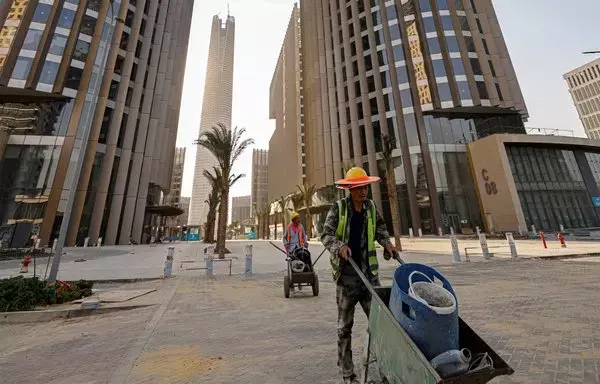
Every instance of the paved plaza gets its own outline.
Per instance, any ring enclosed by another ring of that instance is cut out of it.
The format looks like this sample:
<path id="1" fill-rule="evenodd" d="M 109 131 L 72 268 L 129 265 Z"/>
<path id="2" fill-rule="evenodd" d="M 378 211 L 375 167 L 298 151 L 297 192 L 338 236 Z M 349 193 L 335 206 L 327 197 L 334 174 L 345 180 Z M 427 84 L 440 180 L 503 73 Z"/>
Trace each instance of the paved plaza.
<path id="1" fill-rule="evenodd" d="M 266 272 L 247 279 L 240 275 L 231 277 L 220 275 L 212 279 L 205 278 L 202 271 L 188 270 L 185 275 L 166 280 L 128 284 L 130 288 L 155 286 L 161 298 L 155 306 L 136 310 L 37 324 L 0 325 L 0 375 L 3 383 L 15 384 L 36 382 L 51 383 L 202 383 L 227 384 L 337 383 L 335 290 L 328 272 L 323 268 L 321 275 L 321 295 L 315 298 L 306 291 L 288 299 L 283 298 L 282 272 Z M 600 308 L 596 305 L 600 286 L 600 264 L 585 259 L 567 260 L 497 260 L 490 262 L 481 261 L 453 265 L 444 258 L 435 266 L 452 281 L 458 296 L 461 315 L 517 372 L 512 376 L 494 379 L 493 383 L 600 383 Z M 366 316 L 357 310 L 354 349 L 356 364 L 362 349 L 362 333 L 366 326 Z M 383 284 L 390 283 L 393 265 L 382 262 Z"/>

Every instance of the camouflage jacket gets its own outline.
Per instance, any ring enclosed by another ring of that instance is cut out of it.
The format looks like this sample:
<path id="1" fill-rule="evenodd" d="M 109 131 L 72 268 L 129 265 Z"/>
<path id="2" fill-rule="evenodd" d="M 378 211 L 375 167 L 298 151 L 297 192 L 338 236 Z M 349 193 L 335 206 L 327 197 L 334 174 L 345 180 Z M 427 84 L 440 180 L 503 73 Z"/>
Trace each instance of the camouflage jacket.
<path id="1" fill-rule="evenodd" d="M 339 258 L 339 250 L 344 244 L 336 235 L 339 219 L 339 211 L 337 201 L 331 207 L 326 217 L 321 235 L 321 241 L 326 249 L 335 257 Z M 389 234 L 387 230 L 385 222 L 377 211 L 375 239 L 380 245 L 384 247 L 391 243 Z M 361 259 L 363 263 L 362 268 L 363 272 L 367 273 L 369 271 L 367 259 L 368 261 L 367 228 L 367 222 L 364 223 L 361 243 L 362 255 Z M 349 271 L 351 267 L 349 263 L 342 259 L 340 262 L 340 269 L 342 276 Z M 349 236 L 351 219 L 355 209 L 349 209 L 346 232 Z M 367 210 L 373 202 L 368 200 L 363 203 L 363 210 Z M 352 207 L 351 196 L 346 197 L 348 207 Z"/>

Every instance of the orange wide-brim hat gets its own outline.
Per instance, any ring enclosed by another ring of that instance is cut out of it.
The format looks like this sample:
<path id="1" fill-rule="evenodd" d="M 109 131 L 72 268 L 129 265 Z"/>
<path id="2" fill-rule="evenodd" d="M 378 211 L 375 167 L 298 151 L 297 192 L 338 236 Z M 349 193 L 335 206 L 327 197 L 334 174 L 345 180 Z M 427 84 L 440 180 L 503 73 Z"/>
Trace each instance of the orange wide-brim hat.
<path id="1" fill-rule="evenodd" d="M 380 181 L 380 177 L 368 176 L 364 169 L 357 167 L 353 167 L 346 173 L 346 177 L 335 182 L 337 188 L 347 190 L 368 185 L 375 182 Z"/>

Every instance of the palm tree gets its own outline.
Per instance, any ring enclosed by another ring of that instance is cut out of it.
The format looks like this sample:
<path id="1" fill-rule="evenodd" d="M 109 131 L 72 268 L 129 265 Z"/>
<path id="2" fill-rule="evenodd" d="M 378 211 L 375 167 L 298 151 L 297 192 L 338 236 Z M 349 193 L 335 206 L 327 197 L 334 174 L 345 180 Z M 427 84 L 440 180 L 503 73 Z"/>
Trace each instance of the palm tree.
<path id="1" fill-rule="evenodd" d="M 314 195 L 316 191 L 316 186 L 313 184 L 309 185 L 305 182 L 303 186 L 297 185 L 298 193 L 301 197 L 305 208 L 306 208 L 306 221 L 307 229 L 306 227 L 307 237 L 310 239 L 312 236 L 312 222 L 310 210 L 312 206 L 312 200 Z"/>
<path id="2" fill-rule="evenodd" d="M 393 162 L 392 152 L 395 146 L 395 139 L 387 135 L 382 135 L 382 148 L 383 146 L 382 154 L 385 164 L 385 170 L 388 194 L 390 210 L 391 210 L 392 224 L 395 243 L 398 251 L 402 251 L 400 236 L 401 232 L 401 227 L 395 177 Z"/>
<path id="3" fill-rule="evenodd" d="M 214 243 L 214 233 L 217 210 L 219 205 L 221 185 L 221 180 L 222 176 L 219 167 L 213 167 L 214 171 L 214 176 L 210 171 L 206 170 L 203 171 L 203 175 L 209 182 L 211 186 L 211 191 L 206 202 L 209 207 L 205 229 L 205 236 L 204 241 L 207 243 Z"/>
<path id="4" fill-rule="evenodd" d="M 263 208 L 263 234 L 266 239 L 270 239 L 270 211 L 268 205 L 267 206 Z"/>
<path id="5" fill-rule="evenodd" d="M 300 193 L 296 192 L 289 197 L 288 200 L 292 203 L 294 211 L 298 211 L 302 206 L 303 202 L 303 197 Z"/>
<path id="6" fill-rule="evenodd" d="M 234 175 L 232 172 L 234 164 L 248 147 L 255 143 L 252 138 L 244 139 L 245 129 L 238 129 L 237 127 L 232 130 L 228 128 L 223 124 L 219 123 L 210 130 L 206 132 L 198 139 L 197 144 L 207 149 L 216 159 L 221 171 L 222 180 L 227 181 L 221 184 L 219 212 L 217 232 L 217 249 L 219 253 L 219 258 L 224 259 L 226 250 L 225 245 L 227 226 L 230 187 L 245 175 Z"/>

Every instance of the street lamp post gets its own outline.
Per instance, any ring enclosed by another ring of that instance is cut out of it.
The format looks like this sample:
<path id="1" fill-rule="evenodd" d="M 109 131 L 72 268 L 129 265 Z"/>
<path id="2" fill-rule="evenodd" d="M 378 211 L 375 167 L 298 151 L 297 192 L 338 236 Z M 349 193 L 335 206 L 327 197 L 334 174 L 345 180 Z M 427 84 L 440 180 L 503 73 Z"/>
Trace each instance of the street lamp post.
<path id="1" fill-rule="evenodd" d="M 582 53 L 584 54 L 600 54 L 600 51 L 586 51 L 584 52 Z"/>
<path id="2" fill-rule="evenodd" d="M 70 219 L 79 181 L 80 175 L 85 157 L 86 153 L 87 145 L 91 129 L 91 123 L 94 113 L 90 110 L 86 115 L 83 128 L 81 145 L 70 186 L 59 234 L 56 245 L 52 264 L 48 278 L 48 283 L 54 283 L 56 280 L 64 245 L 69 227 Z M 110 0 L 111 23 L 109 32 L 106 41 L 101 64 L 99 74 L 104 72 L 108 58 L 113 34 L 117 22 L 124 22 L 114 16 L 114 3 Z M 92 97 L 92 101 L 88 106 L 90 109 L 95 107 L 97 103 L 99 90 L 99 85 L 102 81 L 102 77 L 98 76 L 94 84 L 91 84 L 93 88 Z"/>

